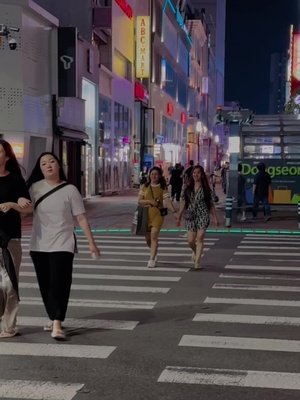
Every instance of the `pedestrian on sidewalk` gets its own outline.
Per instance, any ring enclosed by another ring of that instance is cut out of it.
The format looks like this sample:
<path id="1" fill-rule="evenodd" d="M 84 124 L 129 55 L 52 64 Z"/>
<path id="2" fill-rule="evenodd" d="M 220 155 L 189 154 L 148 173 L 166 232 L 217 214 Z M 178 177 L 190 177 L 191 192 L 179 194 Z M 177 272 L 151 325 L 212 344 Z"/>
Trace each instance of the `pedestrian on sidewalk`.
<path id="1" fill-rule="evenodd" d="M 240 162 L 238 165 L 238 201 L 237 199 L 238 212 L 242 214 L 241 215 L 240 221 L 246 221 L 246 203 L 247 205 L 246 196 L 246 180 L 242 173 L 242 165 Z"/>
<path id="2" fill-rule="evenodd" d="M 266 221 L 269 221 L 271 217 L 271 210 L 268 199 L 269 191 L 271 184 L 271 177 L 267 171 L 266 173 L 266 166 L 262 161 L 257 165 L 258 171 L 254 178 L 253 191 L 253 209 L 252 211 L 253 215 L 252 219 L 256 219 L 258 211 L 259 203 L 261 202 L 263 206 L 264 216 Z"/>
<path id="3" fill-rule="evenodd" d="M 181 194 L 183 182 L 182 173 L 182 171 L 179 163 L 175 164 L 175 169 L 172 170 L 170 174 L 171 176 L 170 180 L 171 190 L 171 196 L 173 202 L 176 197 L 176 201 L 179 202 Z"/>
<path id="4" fill-rule="evenodd" d="M 18 308 L 19 308 L 18 284 L 19 272 L 22 254 L 21 243 L 21 213 L 25 215 L 33 211 L 30 202 L 30 197 L 23 178 L 21 169 L 11 146 L 7 141 L 0 139 L 0 245 L 1 249 L 0 260 L 0 272 L 2 279 L 2 286 L 0 290 L 0 294 L 2 306 L 0 312 L 1 327 L 0 338 L 10 338 L 15 336 L 18 332 L 16 326 Z M 22 203 L 23 209 L 17 204 L 18 200 Z"/>
<path id="5" fill-rule="evenodd" d="M 201 258 L 203 251 L 205 234 L 210 222 L 210 214 L 212 214 L 216 227 L 220 226 L 213 200 L 213 192 L 209 185 L 208 179 L 202 166 L 197 166 L 194 167 L 190 182 L 183 188 L 182 199 L 179 212 L 179 224 L 183 215 L 186 221 L 187 236 L 188 243 L 192 251 L 192 260 L 195 269 L 202 269 Z"/>
<path id="6" fill-rule="evenodd" d="M 159 167 L 153 167 L 150 171 L 149 180 L 145 185 L 141 186 L 138 199 L 138 204 L 144 206 L 148 207 L 148 228 L 146 236 L 146 242 L 150 250 L 150 259 L 148 263 L 148 268 L 153 268 L 157 266 L 158 237 L 164 222 L 164 203 L 178 221 L 178 215 L 171 201 L 166 182 Z"/>
<path id="7" fill-rule="evenodd" d="M 66 337 L 61 324 L 65 319 L 71 288 L 74 253 L 76 249 L 76 242 L 73 218 L 75 217 L 88 241 L 91 254 L 94 258 L 100 258 L 100 252 L 96 246 L 86 215 L 82 197 L 76 187 L 68 183 L 59 160 L 56 155 L 48 151 L 40 156 L 27 182 L 27 186 L 30 192 L 34 208 L 32 230 L 30 244 L 30 253 L 35 269 L 40 290 L 50 322 L 43 329 L 51 332 L 52 338 L 63 341 Z"/>

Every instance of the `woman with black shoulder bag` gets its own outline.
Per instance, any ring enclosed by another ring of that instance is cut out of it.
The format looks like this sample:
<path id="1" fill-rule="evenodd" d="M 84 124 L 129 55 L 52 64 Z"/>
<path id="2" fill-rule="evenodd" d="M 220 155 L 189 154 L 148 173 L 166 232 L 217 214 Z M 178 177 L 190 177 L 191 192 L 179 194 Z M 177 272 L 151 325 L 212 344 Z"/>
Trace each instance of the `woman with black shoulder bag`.
<path id="1" fill-rule="evenodd" d="M 69 299 L 71 286 L 74 254 L 76 250 L 76 243 L 73 218 L 75 217 L 88 241 L 91 253 L 94 258 L 100 258 L 100 252 L 96 246 L 85 212 L 82 196 L 74 185 L 68 184 L 60 162 L 56 155 L 47 151 L 40 156 L 27 182 L 27 186 L 30 191 L 32 202 L 34 207 L 32 231 L 30 245 L 30 254 L 36 271 L 38 283 L 45 307 L 49 317 L 50 321 L 43 329 L 51 332 L 51 336 L 57 340 L 64 340 L 66 337 L 61 325 L 65 318 Z"/>
<path id="2" fill-rule="evenodd" d="M 146 235 L 146 242 L 151 251 L 150 259 L 148 263 L 148 268 L 155 268 L 157 263 L 158 240 L 159 234 L 164 222 L 164 218 L 168 213 L 168 208 L 178 221 L 178 215 L 171 201 L 166 182 L 159 167 L 153 167 L 150 171 L 149 180 L 146 184 L 141 186 L 139 194 L 138 203 L 139 205 L 148 207 L 148 227 Z M 164 209 L 164 201 L 168 207 Z"/>

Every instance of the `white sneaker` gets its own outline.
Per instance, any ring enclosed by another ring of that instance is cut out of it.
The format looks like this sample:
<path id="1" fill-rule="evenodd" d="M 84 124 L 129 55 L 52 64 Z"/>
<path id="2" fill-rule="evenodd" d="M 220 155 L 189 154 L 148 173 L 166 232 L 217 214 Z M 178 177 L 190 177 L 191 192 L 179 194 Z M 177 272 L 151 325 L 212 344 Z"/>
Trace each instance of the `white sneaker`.
<path id="1" fill-rule="evenodd" d="M 244 216 L 243 215 L 240 219 L 240 221 L 243 221 L 241 222 L 246 221 L 246 217 Z"/>
<path id="2" fill-rule="evenodd" d="M 156 266 L 156 261 L 152 259 L 151 258 L 148 262 L 147 267 L 150 268 L 155 268 Z"/>

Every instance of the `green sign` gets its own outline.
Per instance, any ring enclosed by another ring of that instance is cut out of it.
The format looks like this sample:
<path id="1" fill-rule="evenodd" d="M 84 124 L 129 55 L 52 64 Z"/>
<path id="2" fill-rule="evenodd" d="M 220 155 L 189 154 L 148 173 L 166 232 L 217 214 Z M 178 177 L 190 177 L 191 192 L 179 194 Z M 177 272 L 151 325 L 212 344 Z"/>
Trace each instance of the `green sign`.
<path id="1" fill-rule="evenodd" d="M 270 175 L 272 179 L 272 183 L 271 187 L 272 189 L 269 194 L 269 200 L 270 204 L 297 204 L 300 200 L 300 160 L 264 160 L 267 168 L 266 170 Z M 246 179 L 246 195 L 247 201 L 250 205 L 253 201 L 252 186 L 253 188 L 254 177 L 258 171 L 257 164 L 263 160 L 253 160 L 246 159 L 238 161 L 243 165 L 242 172 Z"/>

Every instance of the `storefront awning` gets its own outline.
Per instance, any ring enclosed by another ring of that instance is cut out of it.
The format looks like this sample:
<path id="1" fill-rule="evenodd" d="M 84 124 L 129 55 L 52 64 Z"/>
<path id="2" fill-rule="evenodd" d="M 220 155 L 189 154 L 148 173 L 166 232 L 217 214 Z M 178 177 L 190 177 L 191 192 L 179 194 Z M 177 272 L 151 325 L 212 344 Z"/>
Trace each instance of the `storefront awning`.
<path id="1" fill-rule="evenodd" d="M 61 127 L 59 127 L 59 133 L 62 138 L 66 140 L 81 141 L 85 140 L 89 140 L 89 136 L 83 131 L 79 131 Z"/>

